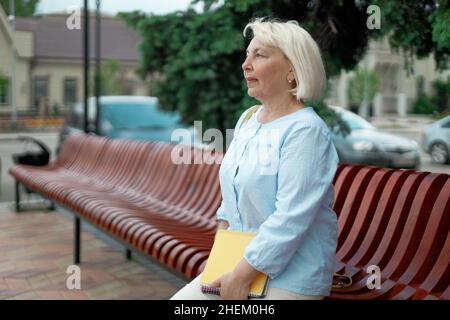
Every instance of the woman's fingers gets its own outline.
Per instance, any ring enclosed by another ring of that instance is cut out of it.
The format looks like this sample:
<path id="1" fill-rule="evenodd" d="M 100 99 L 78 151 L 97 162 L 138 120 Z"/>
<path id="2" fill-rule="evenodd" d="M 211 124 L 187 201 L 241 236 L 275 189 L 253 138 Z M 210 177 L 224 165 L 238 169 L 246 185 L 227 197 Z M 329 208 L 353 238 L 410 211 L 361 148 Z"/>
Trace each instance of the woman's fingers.
<path id="1" fill-rule="evenodd" d="M 215 280 L 209 284 L 209 286 L 218 288 L 221 287 L 221 278 L 219 278 Z"/>

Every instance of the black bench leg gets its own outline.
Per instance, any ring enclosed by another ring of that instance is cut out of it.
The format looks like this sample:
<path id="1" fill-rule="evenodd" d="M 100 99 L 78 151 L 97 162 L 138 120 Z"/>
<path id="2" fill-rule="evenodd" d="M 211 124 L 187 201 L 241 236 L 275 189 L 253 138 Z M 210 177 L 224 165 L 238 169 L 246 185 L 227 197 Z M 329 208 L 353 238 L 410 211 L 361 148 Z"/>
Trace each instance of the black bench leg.
<path id="1" fill-rule="evenodd" d="M 78 265 L 80 262 L 80 258 L 81 244 L 80 240 L 81 234 L 81 222 L 79 217 L 75 217 L 74 222 L 74 264 Z"/>
<path id="2" fill-rule="evenodd" d="M 131 260 L 132 255 L 132 251 L 130 249 L 126 248 L 126 258 L 127 260 Z"/>
<path id="3" fill-rule="evenodd" d="M 17 179 L 16 181 L 15 179 L 15 208 L 16 212 L 20 212 L 21 211 L 20 204 L 20 184 Z"/>
<path id="4" fill-rule="evenodd" d="M 53 211 L 56 210 L 56 206 L 54 202 L 51 202 L 49 208 L 49 210 Z"/>

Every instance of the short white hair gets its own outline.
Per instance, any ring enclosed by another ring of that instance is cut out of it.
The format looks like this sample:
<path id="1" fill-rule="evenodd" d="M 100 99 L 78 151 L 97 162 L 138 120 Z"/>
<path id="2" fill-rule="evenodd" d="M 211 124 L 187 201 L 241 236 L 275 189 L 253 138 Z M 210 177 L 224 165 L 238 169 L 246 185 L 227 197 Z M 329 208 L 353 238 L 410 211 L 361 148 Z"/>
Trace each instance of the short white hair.
<path id="1" fill-rule="evenodd" d="M 307 99 L 319 99 L 324 89 L 326 81 L 326 75 L 319 47 L 312 37 L 306 30 L 299 26 L 298 22 L 293 20 L 285 22 L 263 18 L 256 18 L 248 23 L 245 27 L 243 33 L 245 38 L 247 35 L 247 31 L 251 30 L 250 38 L 256 38 L 265 45 L 279 48 L 292 66 L 296 82 L 296 87 L 290 91 L 299 101 Z"/>

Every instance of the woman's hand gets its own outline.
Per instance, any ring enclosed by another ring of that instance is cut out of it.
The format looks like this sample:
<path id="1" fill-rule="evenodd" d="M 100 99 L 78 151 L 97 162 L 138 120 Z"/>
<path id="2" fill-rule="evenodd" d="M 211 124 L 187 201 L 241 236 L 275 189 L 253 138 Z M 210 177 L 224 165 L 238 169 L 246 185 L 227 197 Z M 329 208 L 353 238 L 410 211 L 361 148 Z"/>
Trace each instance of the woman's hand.
<path id="1" fill-rule="evenodd" d="M 220 288 L 220 295 L 223 299 L 228 300 L 248 300 L 248 293 L 250 288 L 250 284 L 244 284 L 239 281 L 239 277 L 233 272 L 229 272 L 224 275 L 216 280 L 212 283 L 210 285 L 214 287 Z"/>
<path id="2" fill-rule="evenodd" d="M 227 273 L 211 283 L 210 286 L 220 288 L 220 294 L 223 299 L 228 300 L 247 300 L 251 285 L 254 279 L 260 272 L 255 269 L 244 259 L 242 259 L 235 268 L 232 272 Z"/>
<path id="3" fill-rule="evenodd" d="M 220 220 L 218 221 L 217 230 L 224 229 L 224 230 L 228 229 L 229 225 L 228 221 L 224 220 Z"/>

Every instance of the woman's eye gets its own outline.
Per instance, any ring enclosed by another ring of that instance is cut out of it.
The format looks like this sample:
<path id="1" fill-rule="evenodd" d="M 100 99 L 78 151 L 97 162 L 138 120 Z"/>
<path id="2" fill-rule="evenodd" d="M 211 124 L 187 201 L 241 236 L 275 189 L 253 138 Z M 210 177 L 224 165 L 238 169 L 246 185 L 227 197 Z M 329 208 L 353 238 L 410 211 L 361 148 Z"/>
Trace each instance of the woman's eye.
<path id="1" fill-rule="evenodd" d="M 264 57 L 264 55 L 259 53 L 253 53 L 253 56 L 256 57 Z M 251 54 L 250 53 L 246 53 L 246 57 L 249 57 Z"/>

